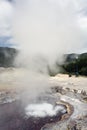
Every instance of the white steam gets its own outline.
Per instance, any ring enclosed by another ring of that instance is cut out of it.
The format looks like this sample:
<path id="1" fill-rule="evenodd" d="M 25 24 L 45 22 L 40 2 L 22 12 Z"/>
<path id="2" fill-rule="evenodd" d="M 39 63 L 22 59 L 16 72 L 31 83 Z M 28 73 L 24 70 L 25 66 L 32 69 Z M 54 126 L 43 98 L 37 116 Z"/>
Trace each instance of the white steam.
<path id="1" fill-rule="evenodd" d="M 29 117 L 42 117 L 51 116 L 55 116 L 57 113 L 62 112 L 60 113 L 64 113 L 67 111 L 63 108 L 65 107 L 59 106 L 55 106 L 55 107 L 51 104 L 47 103 L 44 103 L 40 104 L 31 104 L 27 106 L 25 110 L 26 112 L 26 116 Z"/>
<path id="2" fill-rule="evenodd" d="M 58 62 L 62 62 L 62 54 L 72 52 L 78 50 L 83 46 L 84 40 L 84 36 L 79 23 L 80 11 L 84 6 L 86 4 L 82 4 L 82 0 L 71 0 L 15 0 L 14 9 L 14 13 L 12 27 L 14 38 L 20 47 L 20 52 L 16 59 L 15 63 L 18 65 L 27 67 L 28 68 L 25 73 L 23 71 L 23 75 L 15 79 L 17 83 L 18 81 L 18 85 L 15 86 L 20 86 L 24 88 L 24 89 L 29 88 L 28 92 L 27 90 L 27 95 L 31 97 L 39 95 L 39 94 L 45 90 L 47 90 L 50 85 L 48 79 L 46 82 L 47 77 L 42 77 L 42 75 L 38 74 L 37 75 L 37 71 L 44 75 L 43 73 L 47 74 L 47 69 L 49 64 L 52 68 L 52 66 L 55 65 L 55 61 L 58 60 Z M 26 92 L 24 96 L 23 98 L 26 97 Z"/>
<path id="3" fill-rule="evenodd" d="M 78 0 L 25 0 L 16 0 L 15 3 L 14 12 L 13 27 L 13 31 L 14 37 L 20 46 L 21 50 L 21 52 L 17 58 L 16 63 L 21 64 L 28 67 L 33 70 L 36 68 L 40 68 L 42 69 L 47 67 L 47 64 L 54 64 L 57 58 L 60 62 L 61 60 L 61 55 L 65 53 L 75 52 L 75 51 L 80 49 L 83 45 L 84 41 L 84 37 L 78 21 L 80 13 L 79 15 L 80 10 L 84 7 L 85 3 L 80 0 L 78 3 Z"/>

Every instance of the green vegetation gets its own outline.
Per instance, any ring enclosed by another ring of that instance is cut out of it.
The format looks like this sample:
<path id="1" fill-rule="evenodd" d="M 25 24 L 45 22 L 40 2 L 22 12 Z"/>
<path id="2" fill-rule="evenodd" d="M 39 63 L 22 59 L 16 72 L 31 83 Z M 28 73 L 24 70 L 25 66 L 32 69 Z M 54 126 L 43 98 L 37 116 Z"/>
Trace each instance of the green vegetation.
<path id="1" fill-rule="evenodd" d="M 80 54 L 76 54 L 72 53 L 74 54 L 66 54 L 64 55 L 65 59 L 65 62 L 62 64 L 61 65 L 56 62 L 54 69 L 49 67 L 48 68 L 48 72 L 50 76 L 54 76 L 59 73 L 68 74 L 70 75 L 68 76 L 74 75 L 79 76 L 77 75 L 82 75 L 87 76 L 87 53 Z"/>
<path id="2" fill-rule="evenodd" d="M 0 47 L 0 67 L 7 67 L 5 68 L 10 67 L 14 67 L 14 63 L 13 65 L 14 61 L 14 60 L 17 54 L 17 50 L 13 48 L 4 47 Z"/>
<path id="3" fill-rule="evenodd" d="M 67 73 L 75 74 L 78 73 L 78 74 L 87 76 L 87 53 L 85 53 L 78 55 L 78 59 L 77 56 L 77 55 L 76 53 L 76 57 L 73 58 L 73 60 L 67 60 L 67 57 L 65 62 L 62 66 Z M 68 57 L 70 56 L 69 54 Z"/>

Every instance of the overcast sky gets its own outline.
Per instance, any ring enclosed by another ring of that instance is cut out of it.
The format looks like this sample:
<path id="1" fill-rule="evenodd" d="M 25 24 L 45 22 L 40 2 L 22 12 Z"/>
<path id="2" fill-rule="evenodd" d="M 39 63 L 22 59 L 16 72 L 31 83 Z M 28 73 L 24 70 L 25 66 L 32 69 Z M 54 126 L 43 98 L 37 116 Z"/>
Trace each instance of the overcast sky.
<path id="1" fill-rule="evenodd" d="M 14 8 L 13 0 L 0 0 L 0 39 L 3 37 L 9 37 L 9 39 L 11 39 L 12 33 L 11 26 L 11 22 L 13 14 L 13 8 L 14 10 L 13 6 Z M 74 0 L 72 1 L 76 1 L 76 5 L 79 9 L 77 13 L 78 15 L 78 23 L 84 31 L 85 39 L 85 43 L 83 49 L 82 47 L 82 51 L 87 51 L 87 36 L 86 38 L 87 32 L 87 0 Z M 7 39 L 8 41 L 8 38 Z"/>

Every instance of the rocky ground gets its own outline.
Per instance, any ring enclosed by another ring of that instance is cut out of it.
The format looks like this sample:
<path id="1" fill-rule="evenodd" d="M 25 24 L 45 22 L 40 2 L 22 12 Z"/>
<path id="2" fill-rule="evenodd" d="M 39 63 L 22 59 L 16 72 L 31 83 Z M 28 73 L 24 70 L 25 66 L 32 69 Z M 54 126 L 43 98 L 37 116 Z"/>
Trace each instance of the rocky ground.
<path id="1" fill-rule="evenodd" d="M 61 100 L 65 101 L 69 103 L 73 106 L 74 110 L 73 114 L 69 117 L 69 119 L 64 121 L 57 124 L 53 127 L 52 128 L 52 129 L 59 130 L 87 130 L 87 77 L 76 77 L 74 76 L 70 77 L 67 75 L 63 75 L 59 74 L 55 77 L 52 77 L 50 80 L 52 84 L 55 84 L 55 87 L 52 88 L 54 92 L 54 93 L 59 95 L 60 93 L 60 96 Z"/>
<path id="2" fill-rule="evenodd" d="M 40 96 L 39 99 L 41 102 L 44 98 L 44 100 L 48 100 L 53 103 L 53 102 L 57 104 L 61 104 L 66 106 L 67 112 L 66 114 L 62 116 L 61 121 L 55 123 L 49 124 L 44 125 L 42 129 L 40 130 L 87 130 L 87 77 L 80 77 L 71 76 L 73 77 L 68 77 L 68 75 L 64 75 L 58 74 L 58 75 L 54 77 L 50 77 L 48 80 L 49 84 L 50 82 L 51 88 L 50 86 L 51 91 L 47 93 Z M 23 93 L 23 89 L 22 91 L 21 88 L 19 92 L 17 89 L 18 88 L 14 86 L 20 84 L 16 82 L 16 77 L 20 77 L 20 75 L 24 75 L 24 72 L 21 72 L 21 70 L 17 70 L 15 71 L 14 69 L 10 69 L 4 70 L 3 67 L 0 71 L 0 105 L 11 103 L 15 102 L 16 101 L 20 100 L 21 96 L 19 94 L 20 92 Z M 1 123 L 1 119 L 0 121 Z M 11 130 L 13 130 L 12 128 Z M 44 95 L 46 96 L 43 96 Z M 3 112 L 4 114 L 4 111 Z"/>

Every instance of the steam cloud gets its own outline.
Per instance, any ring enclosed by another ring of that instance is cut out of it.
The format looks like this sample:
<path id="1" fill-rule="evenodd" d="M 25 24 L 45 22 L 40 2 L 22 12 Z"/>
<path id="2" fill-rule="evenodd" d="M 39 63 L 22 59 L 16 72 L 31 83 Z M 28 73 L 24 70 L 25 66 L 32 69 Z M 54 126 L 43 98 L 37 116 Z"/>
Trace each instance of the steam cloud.
<path id="1" fill-rule="evenodd" d="M 80 49 L 83 45 L 84 41 L 84 36 L 79 23 L 80 11 L 84 6 L 84 5 L 81 0 L 78 3 L 78 0 L 25 0 L 16 0 L 15 3 L 14 11 L 13 28 L 13 34 L 15 39 L 18 43 L 21 49 L 20 53 L 15 62 L 21 65 L 21 64 L 31 69 L 31 70 L 40 69 L 44 71 L 45 73 L 47 65 L 48 64 L 53 65 L 57 59 L 60 63 L 61 61 L 61 55 L 65 53 L 75 52 L 75 51 Z"/>
<path id="2" fill-rule="evenodd" d="M 45 73 L 47 73 L 47 69 L 48 65 L 52 66 L 54 65 L 56 60 L 58 60 L 58 62 L 62 62 L 62 54 L 67 53 L 74 52 L 82 48 L 84 41 L 84 34 L 79 23 L 79 18 L 81 16 L 80 11 L 84 6 L 86 4 L 82 4 L 82 0 L 71 0 L 20 0 L 15 0 L 14 11 L 14 13 L 12 25 L 13 35 L 15 40 L 20 48 L 20 52 L 16 59 L 15 64 L 25 66 L 25 68 L 28 68 L 25 73 L 23 71 L 22 76 L 21 76 L 16 79 L 16 81 L 20 82 L 20 86 L 26 88 L 30 87 L 28 92 L 27 90 L 27 95 L 32 97 L 36 95 L 48 88 L 50 85 L 46 79 L 48 78 L 46 77 L 44 78 L 43 76 L 38 73 L 37 72 L 37 71 Z M 25 93 L 24 98 L 26 95 Z"/>
<path id="3" fill-rule="evenodd" d="M 66 111 L 63 107 L 59 106 L 55 106 L 55 107 L 52 105 L 48 103 L 44 103 L 42 104 L 31 104 L 28 106 L 27 106 L 25 110 L 26 110 L 26 116 L 28 117 L 32 117 L 30 116 L 35 117 L 42 117 L 51 116 L 55 116 L 58 112 L 65 113 Z"/>

